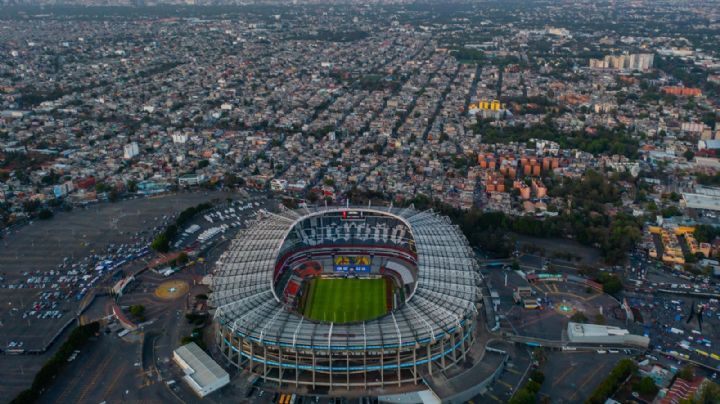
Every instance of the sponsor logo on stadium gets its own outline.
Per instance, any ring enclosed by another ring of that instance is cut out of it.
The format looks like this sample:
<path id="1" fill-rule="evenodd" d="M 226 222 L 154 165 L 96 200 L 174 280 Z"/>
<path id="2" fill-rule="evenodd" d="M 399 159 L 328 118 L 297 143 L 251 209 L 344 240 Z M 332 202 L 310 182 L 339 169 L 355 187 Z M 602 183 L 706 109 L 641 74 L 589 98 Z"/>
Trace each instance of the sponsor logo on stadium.
<path id="1" fill-rule="evenodd" d="M 357 272 L 368 273 L 371 271 L 370 260 L 370 256 L 336 256 L 334 259 L 334 272 Z"/>

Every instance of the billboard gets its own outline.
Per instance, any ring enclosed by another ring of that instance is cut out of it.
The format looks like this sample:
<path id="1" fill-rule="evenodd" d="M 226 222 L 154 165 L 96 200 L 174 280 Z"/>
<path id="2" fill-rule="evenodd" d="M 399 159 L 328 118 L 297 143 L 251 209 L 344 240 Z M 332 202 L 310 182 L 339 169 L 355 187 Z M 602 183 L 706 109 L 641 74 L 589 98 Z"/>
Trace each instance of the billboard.
<path id="1" fill-rule="evenodd" d="M 369 256 L 334 256 L 334 268 L 335 272 L 357 272 L 368 273 L 371 271 L 370 258 Z"/>
<path id="2" fill-rule="evenodd" d="M 364 218 L 364 212 L 360 211 L 351 211 L 346 210 L 342 211 L 341 216 L 342 220 L 363 220 Z"/>

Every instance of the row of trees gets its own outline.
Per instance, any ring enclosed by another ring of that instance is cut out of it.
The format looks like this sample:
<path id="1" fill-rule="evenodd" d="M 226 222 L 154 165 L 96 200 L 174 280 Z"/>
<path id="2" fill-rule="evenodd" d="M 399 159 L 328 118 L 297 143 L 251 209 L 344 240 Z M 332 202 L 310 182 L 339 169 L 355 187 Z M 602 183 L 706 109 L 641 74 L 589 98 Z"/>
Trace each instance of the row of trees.
<path id="1" fill-rule="evenodd" d="M 601 202 L 609 199 L 604 189 L 606 185 L 599 185 L 592 181 L 587 183 L 576 187 L 569 194 L 562 190 L 557 193 L 565 193 L 565 197 L 572 201 L 574 206 L 573 211 L 563 211 L 558 216 L 542 219 L 526 216 L 512 217 L 500 212 L 485 212 L 475 209 L 464 211 L 459 210 L 422 196 L 416 197 L 406 203 L 414 203 L 418 209 L 434 208 L 449 217 L 460 226 L 471 245 L 478 246 L 491 255 L 498 257 L 507 257 L 514 251 L 515 245 L 514 233 L 537 237 L 555 237 L 575 239 L 582 244 L 599 248 L 606 262 L 613 264 L 621 263 L 626 259 L 626 254 L 641 238 L 642 220 L 624 213 L 619 213 L 614 216 L 607 215 Z"/>
<path id="2" fill-rule="evenodd" d="M 720 186 L 720 171 L 712 175 L 710 174 L 706 174 L 698 173 L 696 176 L 696 180 L 699 184 L 703 185 L 712 186 Z"/>
<path id="3" fill-rule="evenodd" d="M 23 391 L 11 401 L 11 404 L 25 404 L 34 403 L 38 401 L 42 393 L 49 388 L 52 382 L 68 363 L 68 358 L 72 355 L 74 351 L 83 347 L 91 337 L 99 331 L 99 322 L 95 322 L 77 327 L 72 331 L 68 338 L 59 349 L 57 353 L 51 357 L 35 376 L 32 384 L 30 388 Z"/>
<path id="4" fill-rule="evenodd" d="M 519 389 L 508 402 L 510 404 L 532 404 L 536 403 L 538 394 L 545 379 L 544 374 L 538 370 L 534 370 L 530 375 L 530 379 L 523 388 Z"/>
<path id="5" fill-rule="evenodd" d="M 621 359 L 605 379 L 596 388 L 586 402 L 589 404 L 603 404 L 621 385 L 627 378 L 636 372 L 638 368 L 634 361 L 630 359 Z"/>
<path id="6" fill-rule="evenodd" d="M 164 253 L 169 252 L 171 243 L 177 235 L 178 229 L 192 219 L 195 215 L 212 207 L 212 203 L 202 203 L 195 206 L 187 208 L 180 213 L 173 224 L 168 225 L 166 229 L 155 237 L 151 244 L 151 248 L 159 252 Z"/>
<path id="7" fill-rule="evenodd" d="M 204 341 L 203 336 L 204 324 L 203 326 L 194 328 L 192 332 L 189 336 L 182 337 L 180 342 L 182 346 L 193 342 L 197 344 L 203 350 L 207 351 L 207 347 Z"/>
<path id="8" fill-rule="evenodd" d="M 720 237 L 720 228 L 708 225 L 697 225 L 694 231 L 694 237 L 700 242 L 712 242 L 716 238 Z"/>
<path id="9" fill-rule="evenodd" d="M 477 133 L 482 134 L 484 143 L 527 142 L 531 139 L 542 139 L 557 142 L 564 149 L 576 149 L 595 154 L 619 154 L 631 158 L 637 158 L 639 145 L 638 141 L 630 136 L 623 126 L 611 129 L 603 127 L 595 128 L 596 132 L 592 135 L 579 131 L 564 133 L 556 129 L 549 118 L 544 123 L 535 125 L 531 128 L 517 127 L 496 127 L 489 124 L 493 121 L 481 121 L 472 129 Z"/>

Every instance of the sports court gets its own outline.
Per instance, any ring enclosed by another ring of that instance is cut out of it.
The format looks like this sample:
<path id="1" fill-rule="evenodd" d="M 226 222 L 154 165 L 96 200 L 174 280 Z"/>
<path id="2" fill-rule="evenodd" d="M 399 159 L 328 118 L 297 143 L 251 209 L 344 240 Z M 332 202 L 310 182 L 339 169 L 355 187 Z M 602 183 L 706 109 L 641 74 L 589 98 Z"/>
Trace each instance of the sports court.
<path id="1" fill-rule="evenodd" d="M 363 321 L 377 318 L 387 312 L 387 285 L 385 279 L 381 278 L 360 279 L 354 278 L 324 278 L 320 277 L 311 279 L 308 288 L 308 294 L 305 306 L 304 315 L 312 320 L 342 323 Z"/>

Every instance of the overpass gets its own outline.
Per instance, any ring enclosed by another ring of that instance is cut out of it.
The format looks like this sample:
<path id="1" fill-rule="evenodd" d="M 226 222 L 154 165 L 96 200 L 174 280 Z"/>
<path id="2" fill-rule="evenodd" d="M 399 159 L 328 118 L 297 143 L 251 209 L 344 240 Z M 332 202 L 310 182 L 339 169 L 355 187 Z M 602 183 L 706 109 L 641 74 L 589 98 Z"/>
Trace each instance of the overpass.
<path id="1" fill-rule="evenodd" d="M 720 294 L 716 293 L 700 292 L 695 292 L 694 290 L 674 289 L 659 289 L 656 291 L 660 293 L 673 294 L 691 296 L 709 298 L 713 298 L 720 299 Z"/>
<path id="2" fill-rule="evenodd" d="M 637 349 L 646 350 L 648 346 L 638 342 L 628 341 L 620 343 L 596 342 L 574 342 L 567 340 L 553 340 L 503 333 L 504 340 L 519 343 L 523 343 L 530 346 L 538 346 L 563 349 L 588 349 L 609 348 L 632 349 Z"/>

